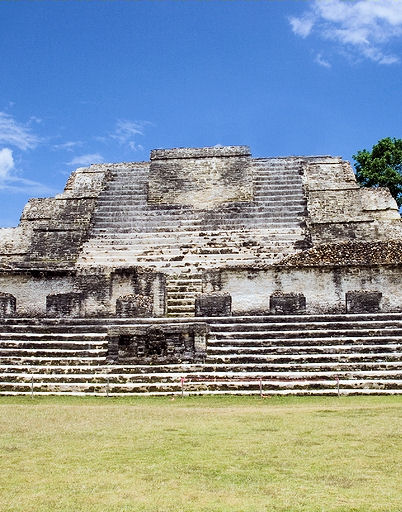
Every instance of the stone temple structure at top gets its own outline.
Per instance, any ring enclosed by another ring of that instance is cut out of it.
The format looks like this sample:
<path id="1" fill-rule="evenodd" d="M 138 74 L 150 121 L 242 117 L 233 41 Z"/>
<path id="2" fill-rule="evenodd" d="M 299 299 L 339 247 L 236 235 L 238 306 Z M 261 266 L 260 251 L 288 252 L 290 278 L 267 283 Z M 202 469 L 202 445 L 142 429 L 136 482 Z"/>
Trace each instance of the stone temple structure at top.
<path id="1" fill-rule="evenodd" d="M 312 322 L 347 322 L 347 315 L 363 315 L 361 322 L 382 314 L 400 327 L 402 307 L 401 275 L 402 223 L 396 204 L 387 189 L 360 189 L 349 162 L 331 156 L 253 158 L 247 146 L 203 147 L 152 150 L 149 162 L 98 164 L 76 170 L 69 179 L 63 192 L 52 198 L 30 200 L 24 209 L 18 228 L 0 229 L 0 317 L 5 324 L 17 326 L 25 318 L 25 337 L 31 332 L 27 326 L 35 320 L 48 332 L 55 324 L 96 326 L 103 331 L 103 364 L 180 364 L 184 362 L 206 364 L 213 353 L 208 347 L 219 345 L 213 319 L 219 318 L 233 330 L 237 322 L 257 324 L 282 319 L 291 329 L 297 318 Z M 241 344 L 242 336 L 236 335 L 237 347 L 261 346 L 261 336 L 258 343 Z M 27 354 L 36 357 L 34 342 Z"/>

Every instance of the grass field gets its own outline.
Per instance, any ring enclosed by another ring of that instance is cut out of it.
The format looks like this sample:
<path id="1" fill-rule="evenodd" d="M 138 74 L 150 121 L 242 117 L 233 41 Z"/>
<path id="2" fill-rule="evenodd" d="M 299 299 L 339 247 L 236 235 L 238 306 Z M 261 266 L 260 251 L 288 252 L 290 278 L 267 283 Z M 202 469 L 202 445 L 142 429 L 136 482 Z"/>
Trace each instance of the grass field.
<path id="1" fill-rule="evenodd" d="M 58 397 L 40 398 L 0 397 L 0 511 L 17 512 L 128 512 L 132 511 L 167 512 L 224 512 L 373 511 L 402 512 L 401 435 L 402 402 L 399 397 L 289 397 L 260 399 L 253 397 L 191 397 L 172 401 L 168 398 L 125 398 L 119 399 Z"/>

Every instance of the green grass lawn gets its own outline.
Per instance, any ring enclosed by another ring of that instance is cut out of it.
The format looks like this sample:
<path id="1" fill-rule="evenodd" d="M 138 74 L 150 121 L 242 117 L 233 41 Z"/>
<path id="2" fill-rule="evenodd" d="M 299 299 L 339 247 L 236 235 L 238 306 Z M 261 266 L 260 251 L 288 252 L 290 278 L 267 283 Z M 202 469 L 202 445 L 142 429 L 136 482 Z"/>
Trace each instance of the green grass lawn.
<path id="1" fill-rule="evenodd" d="M 402 399 L 395 397 L 289 397 L 260 399 L 255 397 L 212 397 L 158 398 L 78 398 L 70 397 L 28 398 L 0 397 L 0 511 L 45 512 L 118 512 L 141 511 L 179 512 L 342 511 L 402 512 L 401 435 Z"/>

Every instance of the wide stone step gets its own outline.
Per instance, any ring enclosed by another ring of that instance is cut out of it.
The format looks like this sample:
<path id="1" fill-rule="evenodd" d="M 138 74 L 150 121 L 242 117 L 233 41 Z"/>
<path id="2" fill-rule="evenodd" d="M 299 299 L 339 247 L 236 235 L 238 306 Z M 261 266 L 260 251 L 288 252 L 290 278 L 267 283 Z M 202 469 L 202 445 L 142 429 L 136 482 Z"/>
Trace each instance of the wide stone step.
<path id="1" fill-rule="evenodd" d="M 187 265 L 204 265 L 205 268 L 211 268 L 223 262 L 228 266 L 240 264 L 251 265 L 273 262 L 275 256 L 277 261 L 283 257 L 286 253 L 280 252 L 276 253 L 255 255 L 251 254 L 246 257 L 245 255 L 238 255 L 226 254 L 216 255 L 212 258 L 202 254 L 194 255 L 178 255 L 176 261 L 174 256 L 168 255 L 160 255 L 159 259 L 155 259 L 155 255 L 132 255 L 128 258 L 129 254 L 124 252 L 116 254 L 111 251 L 97 252 L 99 253 L 93 253 L 93 257 L 89 254 L 84 253 L 81 258 L 82 262 L 97 262 L 106 266 L 113 264 L 127 265 L 127 261 L 133 264 L 138 263 L 147 263 L 149 267 L 158 268 L 170 268 L 174 266 L 180 269 Z"/>
<path id="2" fill-rule="evenodd" d="M 190 248 L 181 246 L 178 244 L 166 245 L 162 245 L 151 247 L 144 244 L 136 244 L 133 238 L 131 246 L 126 243 L 119 244 L 115 242 L 100 241 L 92 246 L 99 251 L 120 251 L 134 255 L 141 255 L 149 253 L 151 255 L 178 256 L 178 255 L 217 254 L 245 254 L 262 249 L 258 246 L 248 247 L 237 247 L 233 245 L 218 244 L 213 246 L 209 245 L 195 245 Z M 269 255 L 276 250 L 281 251 L 291 246 L 294 241 L 275 241 L 269 249 Z"/>
<path id="3" fill-rule="evenodd" d="M 378 329 L 382 330 L 395 329 L 402 329 L 402 316 L 388 319 L 362 319 L 347 318 L 346 316 L 333 318 L 331 322 L 330 318 L 326 319 L 316 320 L 309 321 L 309 317 L 305 315 L 299 315 L 298 317 L 290 316 L 288 321 L 283 321 L 283 317 L 279 318 L 275 323 L 275 315 L 272 315 L 269 322 L 267 319 L 260 321 L 247 322 L 246 318 L 242 318 L 232 317 L 232 323 L 220 323 L 211 322 L 211 332 L 218 336 L 222 333 L 237 333 L 241 336 L 243 332 L 253 332 L 264 331 L 269 332 L 273 331 L 308 330 L 319 330 L 323 331 L 334 330 L 341 330 L 362 329 L 367 330 Z M 328 323 L 331 323 L 329 328 Z"/>
<path id="4" fill-rule="evenodd" d="M 156 204 L 148 203 L 145 195 L 132 194 L 130 193 L 121 194 L 116 193 L 115 197 L 102 197 L 98 198 L 96 211 L 110 208 L 114 211 L 122 207 L 131 207 L 149 211 L 165 211 L 176 212 L 188 215 L 194 215 L 194 211 L 190 206 L 166 204 Z M 305 202 L 305 197 L 302 190 L 294 187 L 290 188 L 280 185 L 268 186 L 264 183 L 260 183 L 255 186 L 258 192 L 260 188 L 264 188 L 274 204 L 281 203 L 288 204 L 293 201 Z M 217 207 L 217 210 L 227 212 L 243 210 L 252 210 L 256 208 L 254 199 L 247 202 L 233 202 L 223 203 Z M 198 214 L 210 213 L 210 210 L 198 210 Z"/>
<path id="5" fill-rule="evenodd" d="M 211 211 L 196 215 L 195 213 L 189 214 L 178 211 L 171 211 L 139 209 L 126 209 L 116 212 L 112 211 L 100 211 L 95 214 L 93 218 L 97 222 L 104 219 L 112 219 L 116 221 L 120 221 L 126 217 L 141 221 L 143 223 L 148 223 L 159 219 L 161 222 L 172 221 L 176 222 L 180 221 L 195 224 L 206 223 L 221 220 L 227 223 L 231 223 L 241 218 L 256 219 L 263 219 L 281 215 L 290 217 L 303 214 L 305 205 L 293 206 L 291 211 L 287 205 L 277 205 L 271 203 L 265 206 L 259 204 L 263 196 L 262 193 L 255 205 L 246 209 L 236 209 L 236 211 Z"/>
<path id="6" fill-rule="evenodd" d="M 138 225 L 132 224 L 126 227 L 113 225 L 109 225 L 109 228 L 95 225 L 92 229 L 92 233 L 106 233 L 109 229 L 113 229 L 112 233 L 134 233 L 138 232 L 145 233 L 169 233 L 177 231 L 177 226 L 165 226 L 161 227 L 155 226 L 150 226 L 144 225 L 141 229 Z M 269 222 L 253 222 L 252 227 L 258 232 L 258 230 L 268 230 L 281 228 L 285 230 L 288 226 L 291 229 L 300 229 L 298 219 L 291 220 L 290 219 L 270 219 Z M 184 226 L 180 226 L 180 231 L 189 233 L 198 231 L 215 233 L 217 230 L 216 226 L 203 225 L 201 230 L 199 226 L 196 230 L 194 226 Z M 230 230 L 229 227 L 225 227 L 226 232 Z M 222 231 L 222 226 L 220 226 L 218 231 Z"/>
<path id="7" fill-rule="evenodd" d="M 252 227 L 257 230 L 260 229 L 268 229 L 272 226 L 289 224 L 295 227 L 302 220 L 295 216 L 295 212 L 283 212 L 279 215 L 272 213 L 261 216 L 261 218 L 242 216 L 238 219 L 233 218 L 229 221 L 222 219 L 203 221 L 201 218 L 199 221 L 189 222 L 183 219 L 162 219 L 158 222 L 157 218 L 142 219 L 125 217 L 124 219 L 117 222 L 112 219 L 97 219 L 94 221 L 97 229 L 109 229 L 113 228 L 117 230 L 131 229 L 133 233 L 140 232 L 163 232 L 175 229 L 182 229 L 185 231 L 206 231 L 235 230 L 244 227 Z"/>
<path id="8" fill-rule="evenodd" d="M 190 318 L 195 315 L 194 314 L 195 309 L 190 310 L 187 312 L 179 312 L 175 311 L 167 312 L 166 316 L 170 318 Z"/>
<path id="9" fill-rule="evenodd" d="M 340 377 L 370 379 L 379 377 L 388 378 L 402 379 L 402 364 L 393 362 L 367 362 L 357 365 L 342 362 L 334 363 L 323 363 L 295 364 L 290 367 L 288 364 L 268 363 L 246 363 L 242 364 L 232 363 L 220 363 L 153 365 L 108 365 L 104 363 L 95 365 L 83 364 L 70 365 L 66 364 L 57 364 L 53 362 L 43 364 L 33 363 L 28 366 L 22 363 L 8 364 L 0 364 L 0 374 L 8 375 L 15 374 L 66 374 L 80 376 L 99 374 L 125 376 L 155 375 L 159 379 L 159 374 L 168 380 L 170 375 L 178 374 L 182 376 L 191 373 L 198 373 L 203 375 L 210 374 L 216 377 L 223 376 L 228 374 L 257 375 L 263 374 L 272 378 L 308 377 L 312 374 L 327 378 L 330 374 L 333 378 Z"/>
<path id="10" fill-rule="evenodd" d="M 318 354 L 314 353 L 304 354 L 275 354 L 269 353 L 263 354 L 249 353 L 223 354 L 207 354 L 206 362 L 211 364 L 216 362 L 219 363 L 234 363 L 271 362 L 281 364 L 301 364 L 318 362 L 321 363 L 333 363 L 344 362 L 350 364 L 354 363 L 359 364 L 374 361 L 378 364 L 382 362 L 393 362 L 400 363 L 402 368 L 402 359 L 400 353 L 343 353 L 322 353 Z"/>
<path id="11" fill-rule="evenodd" d="M 202 290 L 202 286 L 196 287 L 192 286 L 190 285 L 174 286 L 166 286 L 167 296 L 168 296 L 167 300 L 175 299 L 175 300 L 179 297 L 183 299 L 193 300 Z"/>
<path id="12" fill-rule="evenodd" d="M 0 358 L 21 358 L 21 359 L 33 357 L 40 358 L 51 358 L 56 359 L 73 357 L 75 358 L 94 357 L 105 357 L 107 353 L 107 348 L 95 349 L 86 349 L 78 348 L 74 349 L 58 348 L 5 348 L 0 344 Z"/>
<path id="13" fill-rule="evenodd" d="M 0 333 L 7 332 L 25 334 L 27 330 L 31 333 L 45 334 L 51 331 L 53 334 L 60 333 L 66 333 L 66 325 L 45 324 L 39 325 L 25 323 L 7 324 L 3 324 L 0 320 Z M 87 326 L 83 325 L 69 325 L 69 334 L 77 333 L 78 335 L 93 334 L 98 334 L 100 340 L 105 335 L 106 331 L 104 326 L 91 324 Z"/>
<path id="14" fill-rule="evenodd" d="M 95 367 L 93 373 L 74 373 L 72 367 L 68 373 L 45 372 L 39 373 L 21 372 L 1 373 L 0 380 L 4 382 L 19 383 L 45 382 L 50 383 L 56 382 L 75 383 L 84 383 L 88 382 L 105 384 L 122 383 L 148 383 L 181 382 L 183 378 L 187 382 L 191 381 L 196 382 L 202 381 L 211 382 L 242 381 L 256 382 L 260 381 L 265 382 L 269 381 L 281 383 L 327 381 L 338 382 L 352 381 L 369 382 L 376 381 L 391 382 L 402 382 L 402 372 L 372 372 L 367 375 L 361 372 L 344 372 L 340 374 L 332 372 L 296 372 L 262 372 L 258 373 L 252 372 L 213 372 L 153 373 L 128 374 L 112 373 L 100 373 Z M 45 366 L 43 370 L 49 370 Z"/>
<path id="15" fill-rule="evenodd" d="M 136 236 L 131 235 L 130 238 L 113 233 L 112 235 L 99 236 L 86 246 L 97 247 L 102 247 L 111 246 L 117 250 L 121 248 L 137 248 L 137 250 L 171 250 L 178 247 L 182 250 L 192 250 L 202 248 L 218 248 L 228 250 L 242 250 L 242 243 L 247 241 L 243 238 L 235 239 L 235 237 L 227 238 L 220 238 L 216 239 L 213 237 L 208 238 L 204 237 L 190 240 L 180 239 L 179 235 L 175 238 L 169 237 L 162 235 L 159 240 L 150 241 L 148 237 L 139 234 Z M 278 236 L 270 238 L 270 244 L 275 247 L 282 247 L 292 244 L 297 240 L 302 239 L 301 233 L 286 236 Z M 255 242 L 259 245 L 264 245 L 266 236 L 263 237 L 259 236 Z M 265 250 L 270 250 L 266 246 Z"/>
<path id="16" fill-rule="evenodd" d="M 76 350 L 99 350 L 104 349 L 107 345 L 107 340 L 96 342 L 87 342 L 83 343 L 80 341 L 72 341 L 66 342 L 29 340 L 29 333 L 27 333 L 27 340 L 0 340 L 0 349 L 26 349 L 67 350 L 75 351 Z"/>
<path id="17" fill-rule="evenodd" d="M 364 329 L 362 328 L 358 330 L 354 329 L 340 331 L 335 329 L 328 329 L 324 330 L 320 329 L 306 330 L 301 328 L 296 331 L 295 329 L 289 330 L 282 330 L 230 332 L 222 332 L 216 333 L 211 328 L 211 334 L 217 340 L 222 340 L 229 341 L 233 338 L 238 340 L 243 339 L 253 340 L 270 339 L 284 339 L 305 338 L 311 339 L 316 338 L 329 341 L 333 338 L 339 338 L 341 339 L 349 337 L 358 338 L 365 337 L 369 337 L 373 339 L 395 337 L 398 341 L 402 339 L 402 334 L 401 329 Z"/>
<path id="18" fill-rule="evenodd" d="M 402 344 L 393 343 L 385 344 L 369 344 L 368 340 L 366 344 L 362 343 L 329 345 L 324 344 L 319 346 L 315 345 L 277 345 L 254 347 L 256 346 L 247 347 L 233 346 L 221 347 L 212 345 L 208 342 L 208 356 L 232 354 L 240 354 L 244 353 L 249 354 L 304 354 L 336 354 L 357 353 L 361 354 L 366 353 L 392 353 L 398 355 L 402 358 Z"/>
<path id="19" fill-rule="evenodd" d="M 121 212 L 132 213 L 142 213 L 145 211 L 149 214 L 152 212 L 159 213 L 168 212 L 172 215 L 193 215 L 195 219 L 195 212 L 192 210 L 186 210 L 167 208 L 163 205 L 155 206 L 138 200 L 126 198 L 122 198 L 117 205 L 115 201 L 99 201 L 96 208 L 96 215 L 107 213 L 117 214 Z M 306 201 L 301 193 L 294 192 L 286 194 L 272 194 L 271 200 L 270 204 L 265 207 L 257 206 L 254 202 L 244 203 L 237 203 L 230 206 L 222 205 L 216 211 L 229 215 L 240 213 L 244 211 L 248 212 L 259 211 L 264 212 L 266 207 L 279 207 L 301 206 L 305 205 Z M 259 185 L 257 190 L 262 190 L 268 193 L 269 189 L 264 185 Z M 210 214 L 210 210 L 202 210 L 201 215 Z"/>
<path id="20" fill-rule="evenodd" d="M 55 354 L 50 356 L 35 356 L 31 355 L 21 356 L 0 356 L 0 365 L 42 365 L 68 366 L 81 365 L 94 365 L 96 366 L 107 363 L 104 355 L 97 357 L 83 355 L 82 357 L 79 356 L 75 357 L 71 355 L 63 356 Z"/>
<path id="21" fill-rule="evenodd" d="M 89 341 L 93 341 L 102 342 L 106 336 L 98 333 L 88 333 L 50 332 L 45 333 L 29 332 L 0 332 L 0 341 L 11 341 L 15 340 L 24 341 L 40 341 L 45 342 L 56 341 L 60 343 L 75 341 L 82 343 Z"/>
<path id="22" fill-rule="evenodd" d="M 182 304 L 168 305 L 168 313 L 179 312 L 193 312 L 194 314 L 194 310 L 195 308 L 194 303 L 189 303 L 185 304 Z"/>
<path id="23" fill-rule="evenodd" d="M 193 226 L 180 226 L 180 230 L 178 226 L 163 226 L 165 227 L 145 225 L 141 231 L 138 224 L 134 227 L 112 225 L 99 226 L 94 226 L 92 234 L 93 238 L 99 235 L 131 233 L 134 237 L 147 235 L 148 236 L 156 236 L 180 232 L 186 235 L 196 231 Z M 294 229 L 300 229 L 299 222 L 279 220 L 271 221 L 268 223 L 260 223 L 254 226 L 256 230 L 256 237 L 259 238 L 264 237 L 264 233 L 259 234 L 258 230 L 263 230 L 275 226 L 279 226 L 283 228 L 288 227 Z M 198 231 L 208 231 L 212 233 L 217 230 L 211 226 L 204 226 Z M 245 229 L 249 227 L 245 222 L 243 225 L 238 227 L 240 229 Z M 93 239 L 91 239 L 91 243 L 93 243 Z"/>
<path id="24" fill-rule="evenodd" d="M 273 350 L 280 347 L 286 348 L 293 347 L 297 349 L 304 346 L 313 348 L 317 346 L 317 350 L 324 346 L 329 346 L 340 350 L 346 345 L 357 346 L 361 345 L 384 346 L 392 345 L 400 346 L 402 337 L 388 337 L 384 336 L 372 337 L 357 336 L 353 337 L 320 338 L 300 338 L 295 336 L 294 338 L 278 338 L 262 340 L 233 340 L 222 343 L 218 340 L 213 339 L 209 335 L 208 344 L 209 351 L 218 351 L 222 352 L 229 351 L 242 352 L 250 349 L 257 350 L 264 348 L 268 350 Z"/>
<path id="25" fill-rule="evenodd" d="M 274 240 L 293 240 L 295 236 L 299 236 L 301 231 L 299 226 L 295 226 L 291 228 L 279 226 L 275 228 L 262 230 L 245 230 L 240 233 L 237 231 L 212 231 L 207 233 L 198 231 L 175 234 L 170 232 L 156 236 L 152 234 L 142 234 L 141 237 L 136 237 L 140 243 L 156 245 L 162 243 L 176 243 L 179 239 L 183 245 L 202 242 L 207 243 L 213 240 L 224 243 L 238 243 L 238 240 L 245 239 L 256 235 L 262 239 L 266 239 L 267 242 L 274 238 Z M 99 232 L 98 239 L 102 239 L 102 236 L 108 240 L 119 239 L 117 240 L 126 239 L 129 241 L 133 238 L 131 233 L 108 233 L 103 235 Z"/>
<path id="26" fill-rule="evenodd" d="M 213 318 L 210 319 L 211 326 L 220 326 L 223 324 L 248 324 L 253 325 L 261 323 L 275 324 L 280 323 L 290 323 L 321 322 L 325 323 L 342 322 L 349 322 L 353 323 L 358 322 L 387 321 L 402 321 L 402 313 L 398 312 L 392 313 L 374 313 L 340 314 L 290 315 L 267 315 L 255 316 L 251 315 L 219 317 L 219 319 Z"/>
<path id="27" fill-rule="evenodd" d="M 344 371 L 350 372 L 380 370 L 395 370 L 402 371 L 402 364 L 400 360 L 396 361 L 388 361 L 384 360 L 378 361 L 350 361 L 352 360 L 344 361 L 335 360 L 331 361 L 313 361 L 309 362 L 303 361 L 293 361 L 289 367 L 289 360 L 282 362 L 274 362 L 262 360 L 257 358 L 253 361 L 249 360 L 236 361 L 232 359 L 230 362 L 216 359 L 211 360 L 207 360 L 206 364 L 213 368 L 219 369 L 224 368 L 234 371 L 241 371 L 241 369 L 254 368 L 256 372 L 261 371 L 272 372 L 276 371 L 280 373 L 285 372 L 290 368 L 294 371 L 318 372 L 325 371 L 339 372 Z"/>
<path id="28" fill-rule="evenodd" d="M 111 255 L 118 257 L 131 255 L 133 257 L 143 257 L 154 258 L 156 265 L 158 262 L 157 256 L 168 259 L 179 256 L 188 259 L 194 257 L 196 261 L 200 258 L 210 255 L 215 259 L 221 259 L 226 257 L 229 259 L 241 259 L 244 257 L 250 257 L 255 258 L 257 255 L 262 257 L 289 251 L 293 243 L 281 243 L 265 249 L 261 246 L 242 247 L 241 252 L 234 252 L 234 249 L 229 247 L 227 249 L 221 248 L 211 248 L 206 246 L 194 247 L 191 252 L 187 249 L 183 249 L 179 246 L 166 249 L 162 249 L 157 247 L 137 250 L 131 247 L 124 246 L 119 249 L 115 249 L 114 245 L 101 244 L 100 247 L 94 246 L 93 248 L 98 254 Z"/>
<path id="29" fill-rule="evenodd" d="M 112 397 L 125 396 L 165 396 L 169 395 L 174 396 L 182 396 L 182 391 L 175 391 L 169 392 L 164 390 L 155 392 L 128 392 L 120 393 L 116 392 L 106 395 L 106 392 L 99 393 L 91 392 L 79 392 L 69 390 L 69 391 L 36 392 L 34 396 L 50 396 L 54 395 L 67 396 L 108 396 Z M 277 395 L 282 396 L 286 395 L 305 396 L 330 396 L 339 394 L 336 390 L 329 389 L 309 390 L 272 390 L 268 395 Z M 345 396 L 352 395 L 398 395 L 402 393 L 400 390 L 392 390 L 368 389 L 358 390 L 345 388 L 341 390 L 341 395 Z M 225 391 L 197 390 L 199 391 L 186 392 L 185 395 L 232 395 L 254 395 L 257 393 L 252 390 L 229 390 Z M 5 391 L 0 394 L 11 396 L 26 395 L 31 393 L 15 391 Z"/>
<path id="30" fill-rule="evenodd" d="M 200 220 L 195 213 L 189 218 L 187 214 L 185 215 L 181 212 L 157 210 L 151 210 L 142 208 L 126 207 L 121 207 L 117 210 L 102 208 L 98 208 L 94 216 L 95 220 L 111 218 L 116 220 L 125 218 L 126 216 L 133 215 L 134 217 L 141 216 L 144 223 L 152 218 L 168 219 L 178 219 L 186 217 L 186 220 L 194 222 Z M 263 217 L 273 213 L 289 213 L 289 206 L 293 206 L 293 214 L 299 210 L 303 212 L 304 203 L 301 201 L 292 201 L 292 204 L 273 204 L 271 203 L 263 208 L 256 206 L 254 208 L 250 207 L 246 209 L 239 209 L 215 211 L 206 212 L 207 218 L 209 220 L 225 218 L 229 221 L 234 219 L 238 216 L 245 216 L 251 218 Z M 263 195 L 261 190 L 261 196 Z M 294 203 L 298 203 L 296 206 Z"/>
<path id="31" fill-rule="evenodd" d="M 261 189 L 265 189 L 268 194 L 275 190 L 284 189 L 291 190 L 292 188 L 300 190 L 300 195 L 302 192 L 302 180 L 297 177 L 290 177 L 286 179 L 280 178 L 262 178 L 254 180 L 254 197 Z"/>
<path id="32" fill-rule="evenodd" d="M 24 383 L 5 383 L 0 381 L 0 393 L 15 392 L 29 394 L 47 394 L 76 391 L 81 393 L 100 394 L 112 396 L 116 394 L 125 394 L 134 392 L 142 394 L 156 392 L 165 394 L 171 392 L 178 394 L 185 393 L 213 392 L 220 393 L 230 391 L 236 392 L 247 390 L 256 394 L 263 393 L 272 393 L 279 390 L 285 393 L 292 391 L 296 394 L 301 391 L 310 393 L 320 391 L 326 394 L 331 390 L 335 393 L 346 394 L 369 391 L 373 392 L 380 391 L 398 394 L 402 393 L 401 381 L 392 382 L 384 381 L 373 381 L 369 383 L 358 381 L 346 381 L 332 382 L 328 381 L 302 382 L 276 382 L 268 381 L 258 382 L 245 380 L 241 381 L 235 380 L 222 382 L 194 381 L 185 381 L 183 386 L 181 382 L 159 383 L 133 383 L 105 384 L 88 382 L 84 383 L 48 383 L 44 382 Z"/>
<path id="33" fill-rule="evenodd" d="M 177 307 L 183 308 L 194 310 L 194 296 L 193 298 L 185 299 L 178 298 L 176 299 L 172 298 L 167 300 L 167 306 L 171 313 Z"/>
<path id="34" fill-rule="evenodd" d="M 362 313 L 356 314 L 286 315 L 272 315 L 250 316 L 203 317 L 203 321 L 207 321 L 213 330 L 218 326 L 224 325 L 228 331 L 231 324 L 242 325 L 246 324 L 254 326 L 263 323 L 269 324 L 269 329 L 280 324 L 309 324 L 313 323 L 320 324 L 325 327 L 328 323 L 332 326 L 342 323 L 349 324 L 350 329 L 353 325 L 360 322 L 363 326 L 368 327 L 374 323 L 378 322 L 379 326 L 386 322 L 397 323 L 402 322 L 402 313 Z M 37 325 L 52 326 L 59 326 L 68 331 L 82 326 L 86 329 L 95 326 L 105 328 L 110 326 L 123 324 L 136 325 L 159 323 L 175 324 L 183 322 L 179 320 L 175 321 L 159 318 L 139 318 L 131 319 L 116 317 L 99 317 L 59 318 L 45 317 L 40 319 L 24 317 L 12 317 L 0 319 L 0 325 L 22 325 L 33 326 Z M 196 279 L 201 282 L 201 278 L 194 278 L 191 269 L 187 269 L 187 274 L 180 273 L 180 279 L 175 276 L 168 277 L 176 282 L 186 281 L 190 275 L 190 280 Z M 194 319 L 198 321 L 199 317 Z"/>
<path id="35" fill-rule="evenodd" d="M 304 215 L 304 206 L 290 209 L 282 206 L 272 207 L 263 207 L 257 204 L 255 209 L 250 209 L 247 211 L 240 211 L 236 213 L 230 212 L 220 212 L 210 213 L 204 216 L 200 215 L 195 217 L 187 215 L 181 214 L 157 211 L 151 211 L 133 212 L 132 216 L 124 212 L 121 214 L 107 212 L 94 216 L 94 221 L 97 223 L 104 221 L 111 221 L 121 223 L 128 222 L 126 223 L 140 222 L 143 224 L 151 224 L 159 221 L 163 225 L 169 225 L 170 223 L 196 226 L 211 225 L 219 221 L 223 223 L 222 226 L 215 226 L 215 230 L 219 229 L 224 230 L 226 226 L 236 225 L 242 219 L 255 221 L 268 220 L 279 218 L 289 219 Z"/>

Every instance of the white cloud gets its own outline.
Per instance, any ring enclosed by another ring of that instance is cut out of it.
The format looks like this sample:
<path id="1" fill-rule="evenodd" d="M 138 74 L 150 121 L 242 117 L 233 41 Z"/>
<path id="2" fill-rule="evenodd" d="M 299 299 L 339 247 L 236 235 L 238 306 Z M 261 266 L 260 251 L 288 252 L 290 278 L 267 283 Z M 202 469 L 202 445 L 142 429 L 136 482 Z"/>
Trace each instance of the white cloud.
<path id="1" fill-rule="evenodd" d="M 24 193 L 32 196 L 53 195 L 57 192 L 50 187 L 39 182 L 22 178 L 15 173 L 16 169 L 13 152 L 10 148 L 4 148 L 0 150 L 0 191 L 4 191 L 14 193 Z"/>
<path id="2" fill-rule="evenodd" d="M 90 165 L 96 163 L 100 163 L 104 162 L 104 160 L 103 156 L 98 153 L 95 153 L 91 154 L 85 154 L 78 156 L 74 157 L 69 163 L 68 161 L 68 165 Z"/>
<path id="3" fill-rule="evenodd" d="M 72 151 L 75 149 L 73 148 L 79 147 L 83 145 L 83 142 L 81 141 L 67 141 L 67 142 L 59 144 L 55 144 L 53 147 L 53 149 L 60 150 Z"/>
<path id="4" fill-rule="evenodd" d="M 10 114 L 4 112 L 0 112 L 0 143 L 16 147 L 23 151 L 34 148 L 40 143 L 40 138 L 32 132 L 29 124 L 18 123 Z"/>
<path id="5" fill-rule="evenodd" d="M 323 67 L 330 68 L 331 68 L 331 63 L 324 58 L 323 58 L 321 53 L 318 53 L 315 58 L 315 62 L 321 66 Z"/>
<path id="6" fill-rule="evenodd" d="M 289 19 L 292 29 L 295 34 L 304 38 L 314 33 L 323 39 L 334 42 L 353 55 L 369 59 L 380 64 L 392 64 L 399 61 L 399 56 L 389 53 L 384 46 L 402 37 L 402 1 L 398 0 L 312 0 L 306 11 L 299 17 L 293 17 Z"/>
<path id="7" fill-rule="evenodd" d="M 289 21 L 292 27 L 293 32 L 298 35 L 304 38 L 309 35 L 313 27 L 314 23 L 314 19 L 311 16 L 307 15 L 299 18 L 293 17 L 289 17 Z"/>
<path id="8" fill-rule="evenodd" d="M 12 150 L 8 148 L 4 148 L 0 150 L 0 180 L 3 180 L 10 176 L 10 172 L 14 169 L 15 165 Z"/>
<path id="9" fill-rule="evenodd" d="M 128 146 L 128 148 L 134 151 L 140 151 L 144 149 L 142 145 L 138 144 L 135 139 L 139 136 L 144 136 L 144 127 L 151 123 L 142 121 L 117 120 L 115 131 L 109 134 L 110 138 L 114 139 L 121 145 Z"/>
<path id="10" fill-rule="evenodd" d="M 33 197 L 54 196 L 59 191 L 39 182 L 22 178 L 17 176 L 10 176 L 4 181 L 0 180 L 0 191 L 5 191 L 13 193 L 23 193 Z"/>

